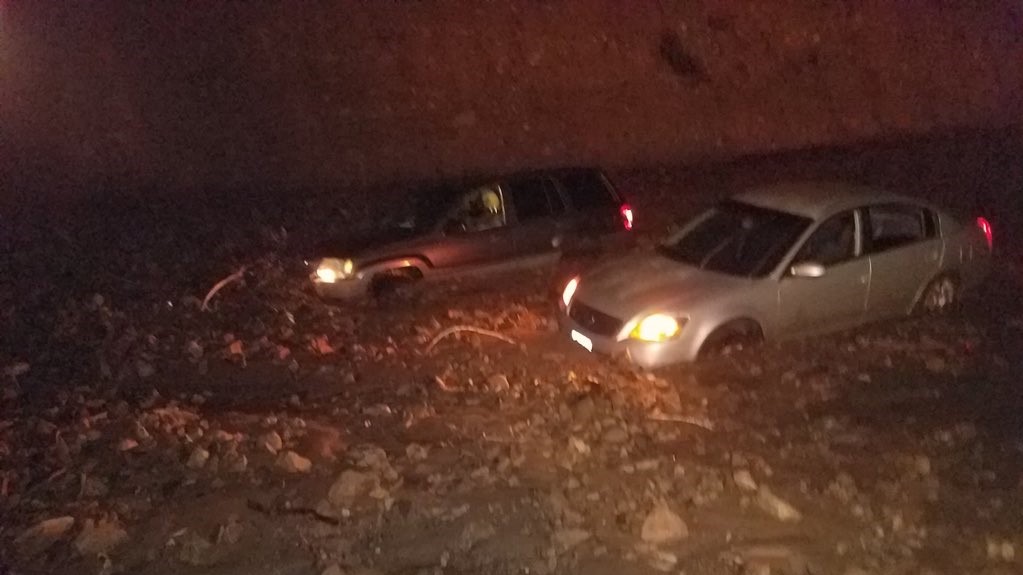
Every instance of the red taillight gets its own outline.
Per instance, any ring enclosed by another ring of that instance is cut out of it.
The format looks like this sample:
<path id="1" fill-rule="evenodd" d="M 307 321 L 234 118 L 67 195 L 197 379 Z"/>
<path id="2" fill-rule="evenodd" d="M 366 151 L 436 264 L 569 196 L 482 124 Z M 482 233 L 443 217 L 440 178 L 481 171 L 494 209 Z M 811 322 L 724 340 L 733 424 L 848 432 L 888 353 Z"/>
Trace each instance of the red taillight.
<path id="1" fill-rule="evenodd" d="M 985 217 L 977 217 L 976 222 L 978 227 L 984 235 L 988 246 L 989 250 L 993 249 L 993 231 L 990 223 Z"/>
<path id="2" fill-rule="evenodd" d="M 622 218 L 623 225 L 626 230 L 632 230 L 633 226 L 633 211 L 631 207 L 627 204 L 623 204 L 620 208 L 620 214 Z"/>

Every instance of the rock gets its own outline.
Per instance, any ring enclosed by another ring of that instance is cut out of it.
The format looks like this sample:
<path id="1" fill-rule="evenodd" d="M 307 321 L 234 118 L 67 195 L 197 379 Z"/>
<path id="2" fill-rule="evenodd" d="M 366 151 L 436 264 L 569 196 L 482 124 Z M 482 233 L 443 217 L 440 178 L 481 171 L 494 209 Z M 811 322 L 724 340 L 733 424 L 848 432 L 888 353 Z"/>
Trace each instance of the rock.
<path id="1" fill-rule="evenodd" d="M 428 458 L 428 448 L 416 443 L 412 443 L 406 446 L 406 455 L 410 461 L 422 461 Z"/>
<path id="2" fill-rule="evenodd" d="M 243 473 L 247 468 L 247 457 L 243 454 L 238 453 L 237 450 L 227 450 L 221 459 L 221 464 L 220 468 L 224 471 L 230 473 Z"/>
<path id="3" fill-rule="evenodd" d="M 373 469 L 379 471 L 384 471 L 390 467 L 388 455 L 382 448 L 370 444 L 366 444 L 352 450 L 352 458 L 358 467 Z"/>
<path id="4" fill-rule="evenodd" d="M 123 438 L 119 443 L 117 449 L 121 452 L 129 451 L 135 449 L 138 445 L 138 441 L 132 438 Z"/>
<path id="5" fill-rule="evenodd" d="M 128 539 L 128 534 L 115 519 L 102 519 L 98 521 L 87 519 L 81 532 L 75 540 L 74 545 L 77 551 L 83 556 L 94 556 L 102 554 L 107 554 L 116 547 Z"/>
<path id="6" fill-rule="evenodd" d="M 610 444 L 620 444 L 626 442 L 628 439 L 628 434 L 626 430 L 619 426 L 615 426 L 606 431 L 603 436 L 603 442 Z"/>
<path id="7" fill-rule="evenodd" d="M 551 536 L 554 543 L 560 550 L 565 551 L 570 549 L 590 539 L 592 535 L 589 531 L 579 528 L 568 528 L 558 530 Z"/>
<path id="8" fill-rule="evenodd" d="M 654 549 L 648 558 L 648 562 L 651 567 L 658 571 L 665 572 L 670 572 L 674 570 L 678 562 L 678 557 L 673 553 L 657 549 Z"/>
<path id="9" fill-rule="evenodd" d="M 278 468 L 290 473 L 308 473 L 311 469 L 312 465 L 312 461 L 292 451 L 288 450 L 280 453 L 275 463 Z"/>
<path id="10" fill-rule="evenodd" d="M 855 498 L 858 492 L 855 481 L 852 476 L 845 472 L 841 472 L 836 477 L 828 486 L 825 492 L 832 496 L 845 503 L 849 503 Z"/>
<path id="11" fill-rule="evenodd" d="M 758 489 L 756 503 L 763 510 L 777 519 L 784 522 L 797 522 L 801 520 L 802 516 L 800 512 L 790 504 L 772 493 L 767 486 L 762 486 Z"/>
<path id="12" fill-rule="evenodd" d="M 16 363 L 9 365 L 4 368 L 4 374 L 8 377 L 15 379 L 19 376 L 29 372 L 31 368 L 30 364 L 26 362 L 16 362 Z"/>
<path id="13" fill-rule="evenodd" d="M 913 464 L 916 471 L 920 476 L 926 476 L 930 474 L 931 470 L 931 463 L 929 458 L 925 455 L 918 455 L 913 458 Z"/>
<path id="14" fill-rule="evenodd" d="M 275 431 L 271 431 L 261 436 L 259 442 L 261 446 L 271 453 L 275 455 L 283 449 L 283 440 L 279 434 Z"/>
<path id="15" fill-rule="evenodd" d="M 657 470 L 660 466 L 660 460 L 652 458 L 641 460 L 635 463 L 635 469 L 638 471 L 652 471 Z"/>
<path id="16" fill-rule="evenodd" d="M 1013 544 L 1009 541 L 1002 541 L 991 539 L 987 539 L 987 555 L 990 560 L 1001 560 L 1007 562 L 1012 562 L 1015 558 L 1015 549 Z"/>
<path id="17" fill-rule="evenodd" d="M 137 375 L 143 379 L 150 377 L 155 374 L 155 368 L 149 363 L 142 360 L 138 360 L 135 365 Z"/>
<path id="18" fill-rule="evenodd" d="M 573 436 L 569 438 L 569 448 L 574 451 L 581 455 L 585 455 L 590 454 L 591 450 L 588 444 L 583 440 L 577 437 Z"/>
<path id="19" fill-rule="evenodd" d="M 180 543 L 180 550 L 178 554 L 178 559 L 183 563 L 194 566 L 205 566 L 210 565 L 213 561 L 211 557 L 213 546 L 211 542 L 195 533 L 190 531 Z"/>
<path id="20" fill-rule="evenodd" d="M 757 545 L 745 549 L 740 552 L 745 569 L 744 573 L 758 573 L 770 574 L 775 573 L 787 575 L 807 575 L 812 572 L 806 558 L 798 551 L 783 545 Z"/>
<path id="21" fill-rule="evenodd" d="M 238 520 L 237 516 L 231 516 L 227 522 L 223 525 L 220 528 L 217 535 L 217 542 L 220 543 L 236 544 L 240 539 L 244 531 L 244 525 L 240 522 Z"/>
<path id="22" fill-rule="evenodd" d="M 209 459 L 210 455 L 209 451 L 198 445 L 191 453 L 186 463 L 187 467 L 194 469 L 202 469 L 206 464 Z"/>
<path id="23" fill-rule="evenodd" d="M 40 521 L 26 530 L 13 541 L 22 554 L 28 556 L 35 555 L 47 549 L 66 534 L 73 526 L 76 520 L 71 516 L 61 516 Z"/>
<path id="24" fill-rule="evenodd" d="M 506 376 L 502 374 L 495 374 L 488 377 L 487 384 L 488 388 L 493 392 L 501 393 L 509 391 L 511 386 Z"/>
<path id="25" fill-rule="evenodd" d="M 99 477 L 91 476 L 87 476 L 82 483 L 81 490 L 82 497 L 86 498 L 95 499 L 105 497 L 109 492 L 109 488 L 106 482 Z"/>
<path id="26" fill-rule="evenodd" d="M 328 502 L 337 507 L 350 507 L 359 499 L 367 496 L 379 486 L 379 478 L 374 474 L 351 470 L 345 470 L 332 485 L 328 493 Z"/>
<path id="27" fill-rule="evenodd" d="M 644 542 L 656 545 L 676 542 L 688 537 L 688 527 L 681 517 L 671 510 L 664 501 L 657 503 L 644 520 L 641 531 L 641 537 Z"/>
<path id="28" fill-rule="evenodd" d="M 871 575 L 871 573 L 857 566 L 848 566 L 842 575 Z"/>
<path id="29" fill-rule="evenodd" d="M 463 529 L 459 539 L 459 547 L 464 551 L 468 551 L 481 542 L 491 538 L 496 534 L 496 529 L 491 523 L 484 521 L 473 521 L 466 525 Z"/>
<path id="30" fill-rule="evenodd" d="M 744 469 L 740 469 L 733 472 L 733 480 L 738 488 L 743 491 L 754 492 L 758 490 L 758 485 L 748 470 Z"/>
<path id="31" fill-rule="evenodd" d="M 346 575 L 344 570 L 336 563 L 329 566 L 322 571 L 320 575 Z"/>
<path id="32" fill-rule="evenodd" d="M 204 348 L 195 340 L 191 340 L 186 344 L 185 349 L 186 353 L 191 357 L 193 361 L 197 361 L 203 357 L 204 353 Z"/>
<path id="33" fill-rule="evenodd" d="M 581 399 L 574 404 L 571 409 L 573 419 L 578 423 L 582 424 L 589 423 L 594 417 L 596 413 L 596 406 L 594 400 L 588 396 Z"/>

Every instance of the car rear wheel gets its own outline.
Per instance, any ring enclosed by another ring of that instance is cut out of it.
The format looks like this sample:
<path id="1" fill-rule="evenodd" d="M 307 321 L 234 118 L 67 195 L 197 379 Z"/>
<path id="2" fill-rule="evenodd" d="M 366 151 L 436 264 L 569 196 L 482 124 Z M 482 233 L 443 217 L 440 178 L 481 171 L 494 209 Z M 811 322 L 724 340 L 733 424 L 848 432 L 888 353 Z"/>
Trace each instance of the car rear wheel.
<path id="1" fill-rule="evenodd" d="M 930 282 L 921 295 L 918 305 L 918 312 L 926 314 L 936 314 L 945 313 L 954 310 L 959 305 L 960 295 L 958 282 L 952 277 L 947 275 L 936 278 Z"/>
<path id="2" fill-rule="evenodd" d="M 710 335 L 700 348 L 699 358 L 703 359 L 726 356 L 755 346 L 763 342 L 763 332 L 757 323 L 751 320 L 736 320 L 718 328 Z"/>

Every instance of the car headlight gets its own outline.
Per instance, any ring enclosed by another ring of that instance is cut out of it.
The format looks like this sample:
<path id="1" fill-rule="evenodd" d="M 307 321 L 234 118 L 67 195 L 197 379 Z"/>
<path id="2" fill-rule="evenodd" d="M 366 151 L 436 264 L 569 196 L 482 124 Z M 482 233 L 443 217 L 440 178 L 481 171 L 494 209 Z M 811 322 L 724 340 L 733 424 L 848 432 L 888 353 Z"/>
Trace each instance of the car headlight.
<path id="1" fill-rule="evenodd" d="M 635 327 L 631 331 L 629 337 L 635 339 L 652 342 L 663 342 L 677 337 L 685 323 L 685 319 L 680 320 L 666 314 L 657 313 L 646 316 L 636 323 Z"/>
<path id="2" fill-rule="evenodd" d="M 579 281 L 579 277 L 573 277 L 566 285 L 563 291 L 562 296 L 562 300 L 566 308 L 568 307 L 578 287 Z"/>
<path id="3" fill-rule="evenodd" d="M 316 271 L 316 276 L 322 283 L 334 283 L 339 280 L 348 278 L 352 276 L 354 271 L 354 262 L 350 259 L 324 258 L 319 264 Z"/>

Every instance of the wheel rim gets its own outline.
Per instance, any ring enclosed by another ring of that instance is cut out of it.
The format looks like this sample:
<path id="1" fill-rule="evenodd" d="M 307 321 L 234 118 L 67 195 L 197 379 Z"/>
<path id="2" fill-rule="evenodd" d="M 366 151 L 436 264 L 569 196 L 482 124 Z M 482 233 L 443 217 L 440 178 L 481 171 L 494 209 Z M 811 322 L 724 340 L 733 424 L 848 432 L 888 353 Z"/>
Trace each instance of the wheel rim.
<path id="1" fill-rule="evenodd" d="M 932 284 L 927 293 L 924 302 L 924 307 L 927 312 L 940 312 L 950 309 L 956 301 L 956 290 L 955 285 L 950 278 L 944 278 Z"/>

